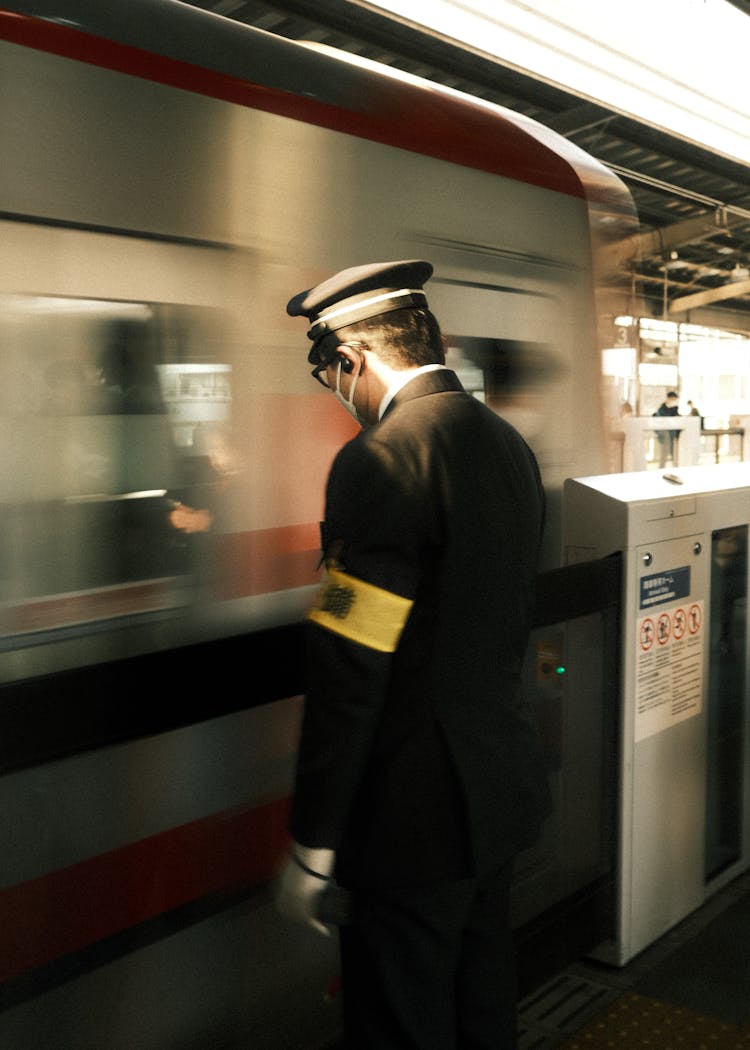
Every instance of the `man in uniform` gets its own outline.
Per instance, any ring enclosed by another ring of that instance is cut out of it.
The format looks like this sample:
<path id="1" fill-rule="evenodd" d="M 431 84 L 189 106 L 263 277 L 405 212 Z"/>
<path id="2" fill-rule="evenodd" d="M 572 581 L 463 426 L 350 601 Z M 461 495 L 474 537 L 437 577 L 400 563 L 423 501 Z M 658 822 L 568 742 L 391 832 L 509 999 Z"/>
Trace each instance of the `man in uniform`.
<path id="1" fill-rule="evenodd" d="M 545 500 L 535 457 L 517 431 L 463 389 L 456 374 L 444 366 L 444 342 L 423 290 L 434 269 L 427 261 L 407 260 L 349 268 L 290 300 L 288 313 L 309 319 L 313 373 L 365 428 L 338 452 L 329 476 L 322 536 L 327 575 L 309 619 L 309 673 L 291 818 L 292 854 L 280 878 L 277 899 L 281 911 L 327 933 L 319 907 L 332 880 L 349 893 L 351 911 L 340 930 L 345 1039 L 349 1050 L 507 1050 L 516 1046 L 514 960 L 509 915 L 512 858 L 533 842 L 549 809 L 548 787 L 536 738 L 519 692 L 520 671 L 528 638 Z"/>

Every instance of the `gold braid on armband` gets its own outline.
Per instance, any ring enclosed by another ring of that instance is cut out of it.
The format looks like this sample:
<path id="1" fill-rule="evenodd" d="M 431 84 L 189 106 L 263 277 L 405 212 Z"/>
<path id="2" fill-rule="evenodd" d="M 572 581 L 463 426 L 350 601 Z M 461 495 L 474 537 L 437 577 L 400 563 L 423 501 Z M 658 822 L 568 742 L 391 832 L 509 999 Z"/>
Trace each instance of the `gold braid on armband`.
<path id="1" fill-rule="evenodd" d="M 308 615 L 308 619 L 326 629 L 367 647 L 383 652 L 394 652 L 413 604 L 410 600 L 350 575 L 330 564 L 315 603 Z"/>

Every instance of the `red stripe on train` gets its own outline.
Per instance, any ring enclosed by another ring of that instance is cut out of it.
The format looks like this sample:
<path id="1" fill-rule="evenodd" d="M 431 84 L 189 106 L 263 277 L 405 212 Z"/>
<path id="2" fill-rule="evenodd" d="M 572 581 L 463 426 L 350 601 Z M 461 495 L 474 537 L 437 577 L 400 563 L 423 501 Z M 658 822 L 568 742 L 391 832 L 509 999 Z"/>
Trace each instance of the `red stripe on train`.
<path id="1" fill-rule="evenodd" d="M 319 568 L 321 553 L 320 533 L 318 524 L 234 533 L 216 537 L 218 561 L 223 570 L 217 598 L 227 600 L 317 584 L 320 578 Z"/>
<path id="2" fill-rule="evenodd" d="M 93 590 L 29 600 L 15 605 L 9 603 L 0 609 L 0 633 L 5 636 L 91 622 L 139 613 L 146 613 L 167 609 L 174 606 L 173 583 L 168 580 L 156 580 L 118 585 Z"/>
<path id="3" fill-rule="evenodd" d="M 202 897 L 221 891 L 258 887 L 273 877 L 288 843 L 287 823 L 289 799 L 282 799 L 251 809 L 233 810 L 183 825 L 7 889 L 0 891 L 0 981 L 7 981 Z"/>
<path id="4" fill-rule="evenodd" d="M 477 104 L 383 78 L 370 84 L 370 93 L 359 101 L 368 112 L 357 112 L 311 98 L 268 87 L 189 63 L 109 40 L 62 25 L 0 10 L 0 37 L 19 44 L 196 93 L 317 125 L 479 170 L 491 172 L 581 198 L 587 195 L 574 168 L 531 134 L 494 111 L 485 110 Z"/>

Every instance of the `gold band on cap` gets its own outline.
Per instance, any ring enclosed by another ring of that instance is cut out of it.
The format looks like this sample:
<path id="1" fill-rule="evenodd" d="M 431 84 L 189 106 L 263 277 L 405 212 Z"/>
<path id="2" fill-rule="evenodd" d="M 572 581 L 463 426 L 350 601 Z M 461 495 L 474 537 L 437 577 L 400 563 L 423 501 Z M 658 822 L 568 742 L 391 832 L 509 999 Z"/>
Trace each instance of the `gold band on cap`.
<path id="1" fill-rule="evenodd" d="M 410 600 L 350 575 L 330 565 L 316 601 L 307 618 L 318 625 L 350 640 L 381 652 L 394 652 L 413 604 Z"/>

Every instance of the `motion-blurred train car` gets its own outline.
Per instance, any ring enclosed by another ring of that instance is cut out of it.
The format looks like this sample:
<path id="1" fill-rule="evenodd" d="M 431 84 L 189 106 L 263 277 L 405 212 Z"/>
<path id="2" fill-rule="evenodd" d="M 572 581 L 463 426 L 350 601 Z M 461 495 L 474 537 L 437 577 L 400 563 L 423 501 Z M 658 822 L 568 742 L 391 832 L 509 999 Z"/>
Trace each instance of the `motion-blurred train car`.
<path id="1" fill-rule="evenodd" d="M 600 330 L 623 306 L 603 262 L 635 227 L 633 205 L 622 183 L 590 158 L 527 118 L 350 57 L 274 37 L 170 0 L 5 0 L 0 18 L 0 623 L 0 1047 L 65 1050 L 251 1047 L 255 1050 L 309 1050 L 338 1030 L 336 944 L 284 926 L 269 904 L 269 885 L 286 845 L 286 815 L 301 695 L 300 623 L 319 579 L 319 529 L 326 472 L 337 449 L 353 434 L 351 421 L 309 376 L 304 330 L 284 313 L 289 297 L 343 267 L 393 258 L 427 258 L 436 267 L 428 297 L 448 340 L 448 360 L 471 391 L 519 426 L 538 455 L 550 504 L 543 570 L 561 565 L 559 493 L 564 478 L 606 472 L 609 443 L 600 379 Z M 553 828 L 518 877 L 517 923 L 529 923 L 598 875 L 602 849 L 571 830 L 562 803 Z M 593 731 L 583 720 L 577 745 L 551 734 L 550 772 L 560 799 L 571 788 L 596 798 L 602 776 L 595 760 L 584 784 L 569 764 Z"/>

